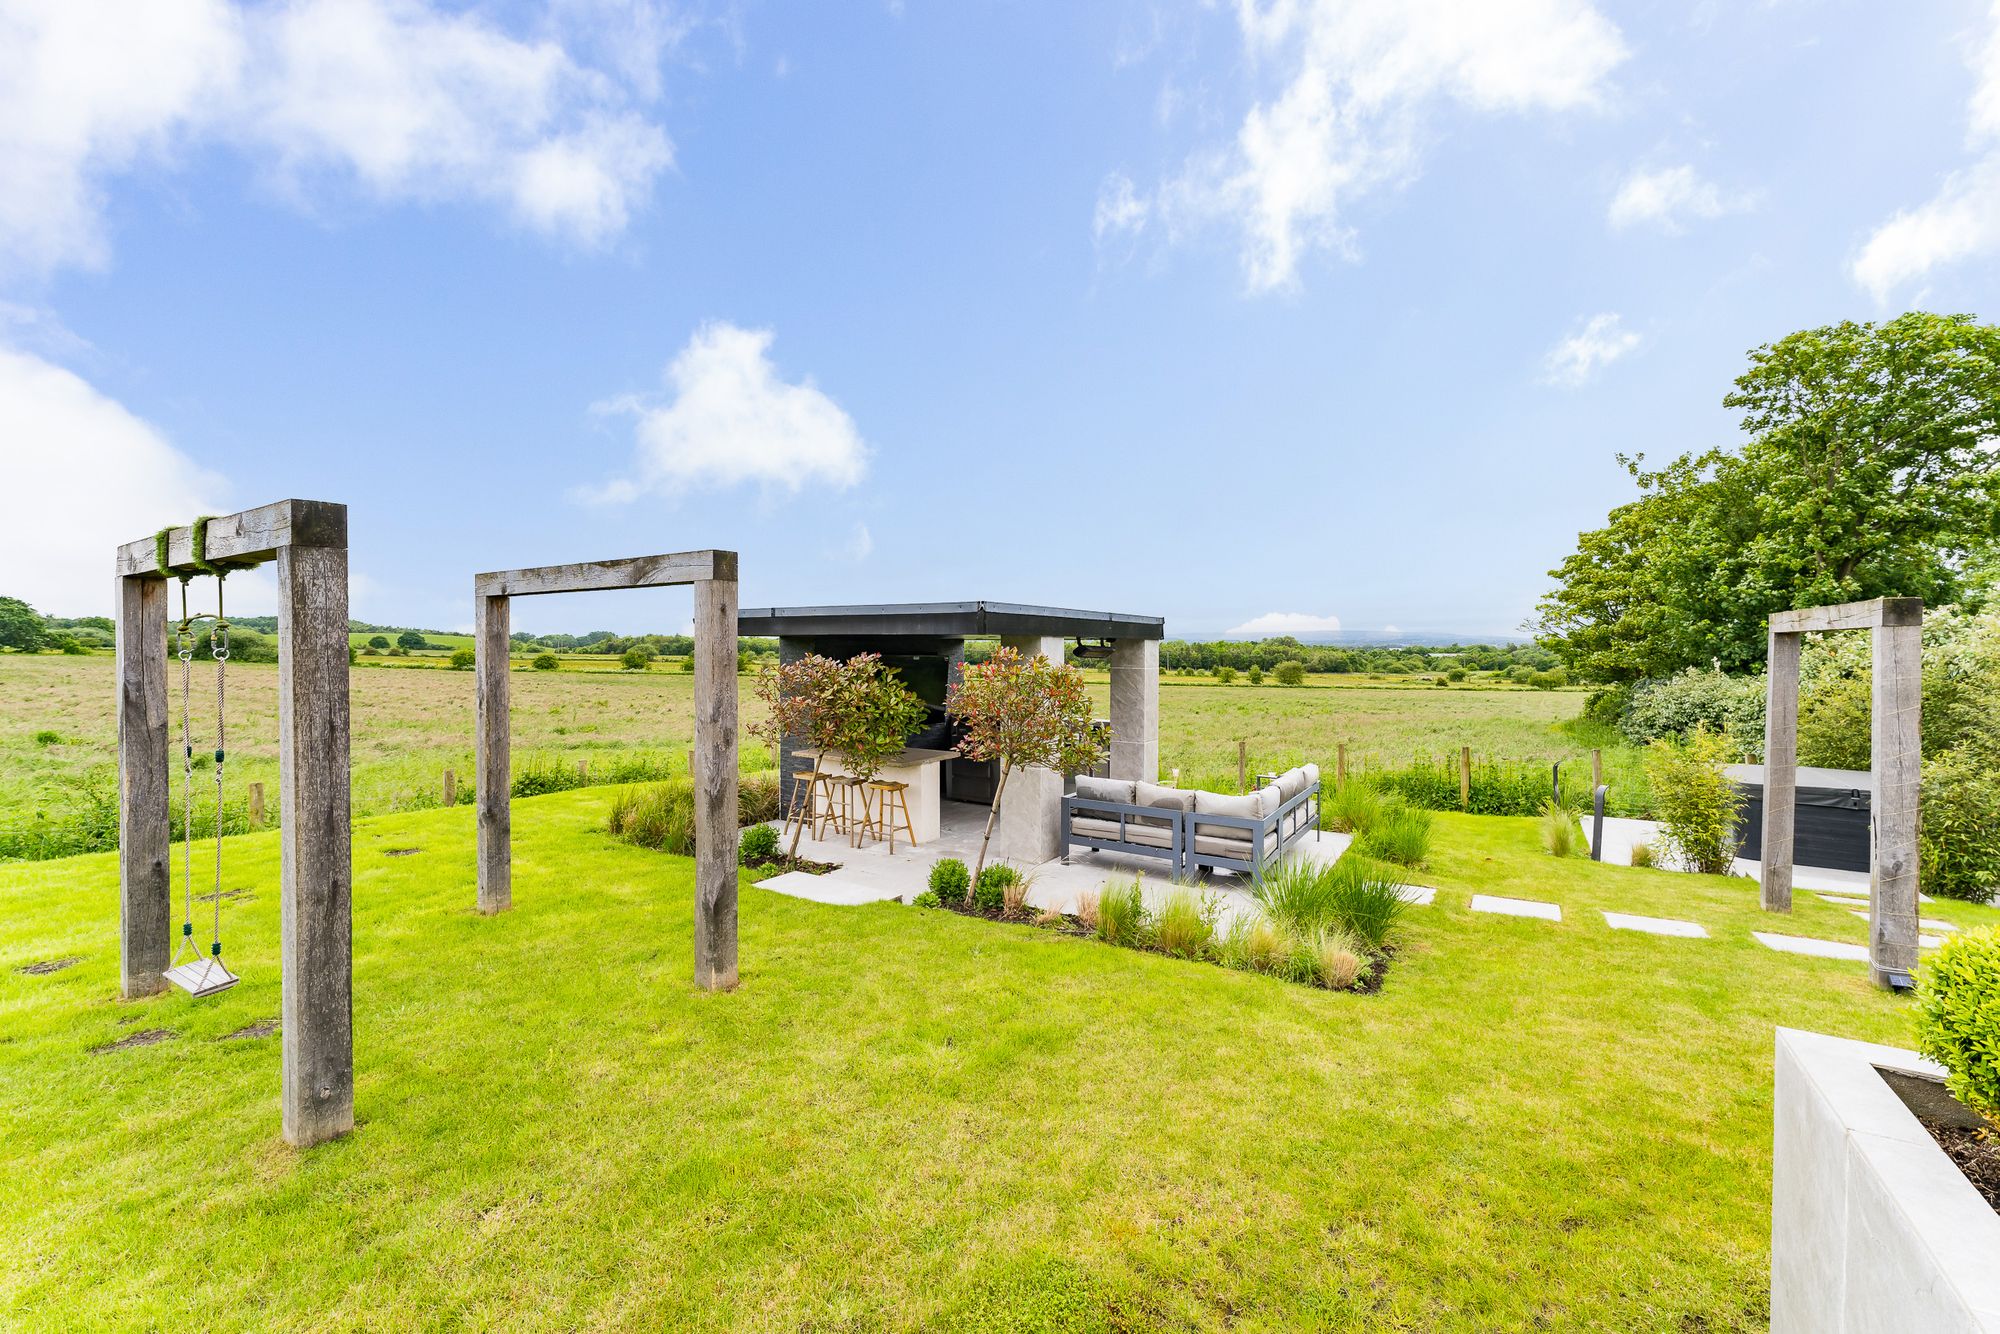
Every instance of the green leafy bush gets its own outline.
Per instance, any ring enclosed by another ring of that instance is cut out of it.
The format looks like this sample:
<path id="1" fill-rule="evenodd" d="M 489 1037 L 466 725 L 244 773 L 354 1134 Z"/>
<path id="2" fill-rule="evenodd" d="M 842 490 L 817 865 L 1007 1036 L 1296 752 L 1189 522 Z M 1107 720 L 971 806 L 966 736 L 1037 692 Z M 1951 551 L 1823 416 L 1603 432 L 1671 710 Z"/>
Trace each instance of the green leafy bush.
<path id="1" fill-rule="evenodd" d="M 1736 853 L 1736 829 L 1744 798 L 1740 789 L 1724 775 L 1723 768 L 1733 754 L 1729 741 L 1702 722 L 1682 743 L 1662 737 L 1653 741 L 1647 750 L 1646 767 L 1661 825 L 1659 842 L 1685 869 L 1708 874 L 1726 874 Z"/>
<path id="2" fill-rule="evenodd" d="M 449 659 L 449 666 L 455 670 L 470 670 L 476 664 L 476 651 L 470 647 L 460 647 L 453 651 Z"/>
<path id="3" fill-rule="evenodd" d="M 533 670 L 542 671 L 554 671 L 560 669 L 560 661 L 554 653 L 548 652 L 540 652 L 532 659 L 531 666 Z"/>
<path id="4" fill-rule="evenodd" d="M 627 649 L 620 657 L 621 670 L 630 671 L 645 671 L 653 655 L 640 648 Z"/>
<path id="5" fill-rule="evenodd" d="M 1467 670 L 1462 667 L 1452 667 L 1446 673 L 1446 679 L 1454 683 L 1464 682 L 1468 676 Z"/>
<path id="6" fill-rule="evenodd" d="M 1397 800 L 1385 801 L 1375 821 L 1356 837 L 1355 849 L 1368 857 L 1407 866 L 1422 866 L 1427 860 L 1432 830 L 1432 818 L 1429 812 Z"/>
<path id="7" fill-rule="evenodd" d="M 970 884 L 970 873 L 964 862 L 955 858 L 944 858 L 934 864 L 930 872 L 928 882 L 929 890 L 937 895 L 941 901 L 954 904 L 963 902 Z"/>
<path id="8" fill-rule="evenodd" d="M 1304 664 L 1296 659 L 1289 659 L 1277 663 L 1273 670 L 1273 676 L 1278 684 L 1290 687 L 1303 685 L 1306 672 Z"/>
<path id="9" fill-rule="evenodd" d="M 1216 681 L 1225 685 L 1232 684 L 1235 679 L 1236 673 L 1234 668 L 1226 665 L 1214 667 L 1213 676 Z"/>
<path id="10" fill-rule="evenodd" d="M 777 829 L 768 824 L 756 823 L 743 830 L 739 842 L 739 862 L 746 865 L 755 865 L 774 861 L 778 855 L 780 839 Z"/>
<path id="11" fill-rule="evenodd" d="M 1566 672 L 1559 668 L 1547 671 L 1530 672 L 1526 683 L 1533 688 L 1543 690 L 1552 690 L 1566 686 L 1568 679 Z"/>
<path id="12" fill-rule="evenodd" d="M 62 743 L 62 737 L 59 731 L 49 729 L 43 729 L 35 732 L 33 739 L 36 744 L 42 746 L 49 746 Z"/>
<path id="13" fill-rule="evenodd" d="M 1731 741 L 1732 759 L 1761 753 L 1764 725 L 1766 685 L 1763 676 L 1731 676 L 1719 671 L 1690 668 L 1670 677 L 1644 681 L 1611 695 L 1613 699 L 1623 698 L 1623 709 L 1615 721 L 1622 735 L 1634 745 L 1647 745 L 1658 739 L 1685 740 L 1700 726 Z"/>
<path id="14" fill-rule="evenodd" d="M 414 630 L 405 630 L 396 637 L 396 645 L 406 651 L 420 650 L 428 647 L 428 642 L 423 634 Z"/>
<path id="15" fill-rule="evenodd" d="M 2000 883 L 2000 783 L 1964 749 L 1925 759 L 1922 765 L 1918 857 L 1920 888 L 1929 895 L 1987 903 Z"/>
<path id="16" fill-rule="evenodd" d="M 982 911 L 998 911 L 1008 906 L 1006 900 L 1008 888 L 1019 881 L 1019 872 L 1011 866 L 1001 863 L 995 863 L 982 869 L 972 889 L 973 906 Z"/>
<path id="17" fill-rule="evenodd" d="M 1144 902 L 1141 877 L 1135 876 L 1131 881 L 1120 885 L 1107 885 L 1099 897 L 1097 905 L 1097 929 L 1100 939 L 1112 944 L 1137 945 L 1144 943 L 1149 923 L 1149 915 Z"/>
<path id="18" fill-rule="evenodd" d="M 926 889 L 915 896 L 911 901 L 913 906 L 928 908 L 938 908 L 943 905 L 939 895 L 933 890 Z"/>
<path id="19" fill-rule="evenodd" d="M 1258 686 L 1263 683 L 1264 675 L 1262 668 L 1256 665 L 1252 665 L 1247 670 L 1246 675 L 1249 685 Z"/>
<path id="20" fill-rule="evenodd" d="M 1919 1049 L 1948 1070 L 1947 1088 L 1959 1101 L 2000 1129 L 2000 928 L 1988 927 L 1956 934 L 1928 956 L 1919 975 L 1917 1028 Z"/>

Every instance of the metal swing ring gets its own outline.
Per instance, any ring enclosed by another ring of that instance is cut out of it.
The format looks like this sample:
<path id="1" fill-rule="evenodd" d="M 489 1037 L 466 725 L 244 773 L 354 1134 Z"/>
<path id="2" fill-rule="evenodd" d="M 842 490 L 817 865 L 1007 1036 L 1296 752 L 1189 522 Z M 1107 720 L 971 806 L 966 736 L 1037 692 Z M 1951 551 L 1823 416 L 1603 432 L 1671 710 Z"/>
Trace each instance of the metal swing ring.
<path id="1" fill-rule="evenodd" d="M 228 623 L 218 619 L 211 629 L 210 638 L 212 656 L 218 661 L 226 661 L 230 658 Z"/>

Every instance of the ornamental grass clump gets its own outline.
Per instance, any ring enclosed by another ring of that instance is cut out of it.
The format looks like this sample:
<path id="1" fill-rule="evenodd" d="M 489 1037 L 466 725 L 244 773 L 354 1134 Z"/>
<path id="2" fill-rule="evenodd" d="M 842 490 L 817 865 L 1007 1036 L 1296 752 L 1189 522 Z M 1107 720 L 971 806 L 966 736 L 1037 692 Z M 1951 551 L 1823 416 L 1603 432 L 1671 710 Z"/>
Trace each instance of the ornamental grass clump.
<path id="1" fill-rule="evenodd" d="M 1382 861 L 1413 867 L 1423 865 L 1427 860 L 1432 832 L 1432 817 L 1428 811 L 1407 805 L 1399 800 L 1384 801 L 1374 822 L 1356 836 L 1355 848 L 1366 856 Z"/>
<path id="2" fill-rule="evenodd" d="M 1255 893 L 1267 916 L 1288 934 L 1302 939 L 1324 931 L 1335 931 L 1368 951 L 1382 951 L 1410 905 L 1401 894 L 1401 884 L 1386 868 L 1352 852 L 1334 864 L 1314 863 L 1293 857 L 1267 876 Z"/>
<path id="3" fill-rule="evenodd" d="M 674 855 L 693 856 L 695 849 L 695 796 L 692 783 L 685 780 L 672 780 L 661 783 L 620 789 L 614 797 L 609 820 L 609 831 L 620 839 Z"/>
<path id="4" fill-rule="evenodd" d="M 1207 958 L 1213 946 L 1219 906 L 1213 899 L 1190 887 L 1177 886 L 1169 890 L 1153 920 L 1152 940 L 1155 946 L 1166 954 L 1185 959 Z"/>
<path id="5" fill-rule="evenodd" d="M 1328 830 L 1358 834 L 1372 825 L 1381 813 L 1382 799 L 1370 784 L 1350 779 L 1334 787 L 1330 795 L 1323 791 L 1321 803 L 1321 827 Z"/>
<path id="6" fill-rule="evenodd" d="M 1128 883 L 1116 886 L 1107 885 L 1099 896 L 1097 906 L 1097 931 L 1100 939 L 1112 944 L 1135 946 L 1145 943 L 1149 924 L 1148 914 L 1144 901 L 1141 877 L 1136 876 Z"/>
<path id="7" fill-rule="evenodd" d="M 2000 928 L 1989 927 L 1955 934 L 1927 957 L 1919 974 L 1917 1028 L 1919 1051 L 1946 1067 L 1948 1089 L 1964 1106 L 1986 1119 L 1991 1132 L 2000 1134 Z"/>
<path id="8" fill-rule="evenodd" d="M 1585 855 L 1588 849 L 1582 831 L 1573 813 L 1566 807 L 1551 799 L 1544 802 L 1539 823 L 1542 845 L 1550 855 L 1561 858 Z"/>

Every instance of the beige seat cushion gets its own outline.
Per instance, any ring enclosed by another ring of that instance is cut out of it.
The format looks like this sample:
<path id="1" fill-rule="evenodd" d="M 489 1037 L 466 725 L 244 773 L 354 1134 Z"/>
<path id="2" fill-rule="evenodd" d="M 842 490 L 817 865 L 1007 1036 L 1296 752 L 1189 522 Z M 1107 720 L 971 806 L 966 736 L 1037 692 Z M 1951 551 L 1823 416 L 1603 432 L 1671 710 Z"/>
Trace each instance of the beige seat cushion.
<path id="1" fill-rule="evenodd" d="M 1192 790 L 1172 788 L 1140 781 L 1135 784 L 1134 804 L 1162 809 L 1178 813 L 1193 809 L 1198 794 Z M 1151 826 L 1166 827 L 1172 823 L 1171 818 L 1140 817 L 1141 822 Z"/>
<path id="2" fill-rule="evenodd" d="M 1142 845 L 1165 848 L 1172 847 L 1173 830 L 1169 827 L 1144 824 L 1135 819 L 1126 821 L 1123 841 Z M 1080 816 L 1072 819 L 1071 826 L 1073 834 L 1089 837 L 1115 840 L 1120 838 L 1118 821 Z"/>
<path id="3" fill-rule="evenodd" d="M 1249 838 L 1230 838 L 1207 836 L 1198 832 L 1194 841 L 1194 850 L 1197 855 L 1205 854 L 1225 857 L 1237 860 L 1249 860 L 1253 844 Z M 1277 836 L 1273 834 L 1265 837 L 1266 857 L 1275 856 L 1279 847 Z"/>
<path id="4" fill-rule="evenodd" d="M 1284 801 L 1290 801 L 1304 792 L 1309 784 L 1304 768 L 1294 768 L 1277 777 L 1275 784 Z"/>
<path id="5" fill-rule="evenodd" d="M 1124 805 L 1133 804 L 1135 783 L 1129 780 L 1120 780 L 1081 775 L 1075 778 L 1075 794 L 1082 798 Z"/>

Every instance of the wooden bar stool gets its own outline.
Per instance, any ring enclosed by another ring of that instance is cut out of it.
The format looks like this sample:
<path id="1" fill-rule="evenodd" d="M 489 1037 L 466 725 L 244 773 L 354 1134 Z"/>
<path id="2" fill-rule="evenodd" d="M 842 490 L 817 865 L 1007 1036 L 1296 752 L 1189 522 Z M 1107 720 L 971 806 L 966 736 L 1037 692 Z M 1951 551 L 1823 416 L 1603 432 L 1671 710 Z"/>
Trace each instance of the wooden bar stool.
<path id="1" fill-rule="evenodd" d="M 820 838 L 822 826 L 836 817 L 830 783 L 834 776 L 826 773 L 808 771 L 794 787 L 793 799 L 782 829 L 789 831 L 796 822 L 802 828 L 810 827 L 816 840 Z M 824 797 L 824 808 L 819 804 Z"/>
<path id="2" fill-rule="evenodd" d="M 847 775 L 832 775 L 830 778 L 839 800 L 839 810 L 835 825 L 836 830 L 849 836 L 851 847 L 859 847 L 862 834 L 868 831 L 871 821 L 866 780 Z"/>
<path id="3" fill-rule="evenodd" d="M 896 817 L 900 812 L 902 825 L 908 837 L 907 841 L 913 848 L 916 841 L 907 798 L 908 784 L 900 781 L 877 780 L 867 784 L 868 790 L 878 794 L 874 804 L 875 831 L 878 838 L 885 825 L 891 855 L 895 853 Z"/>

